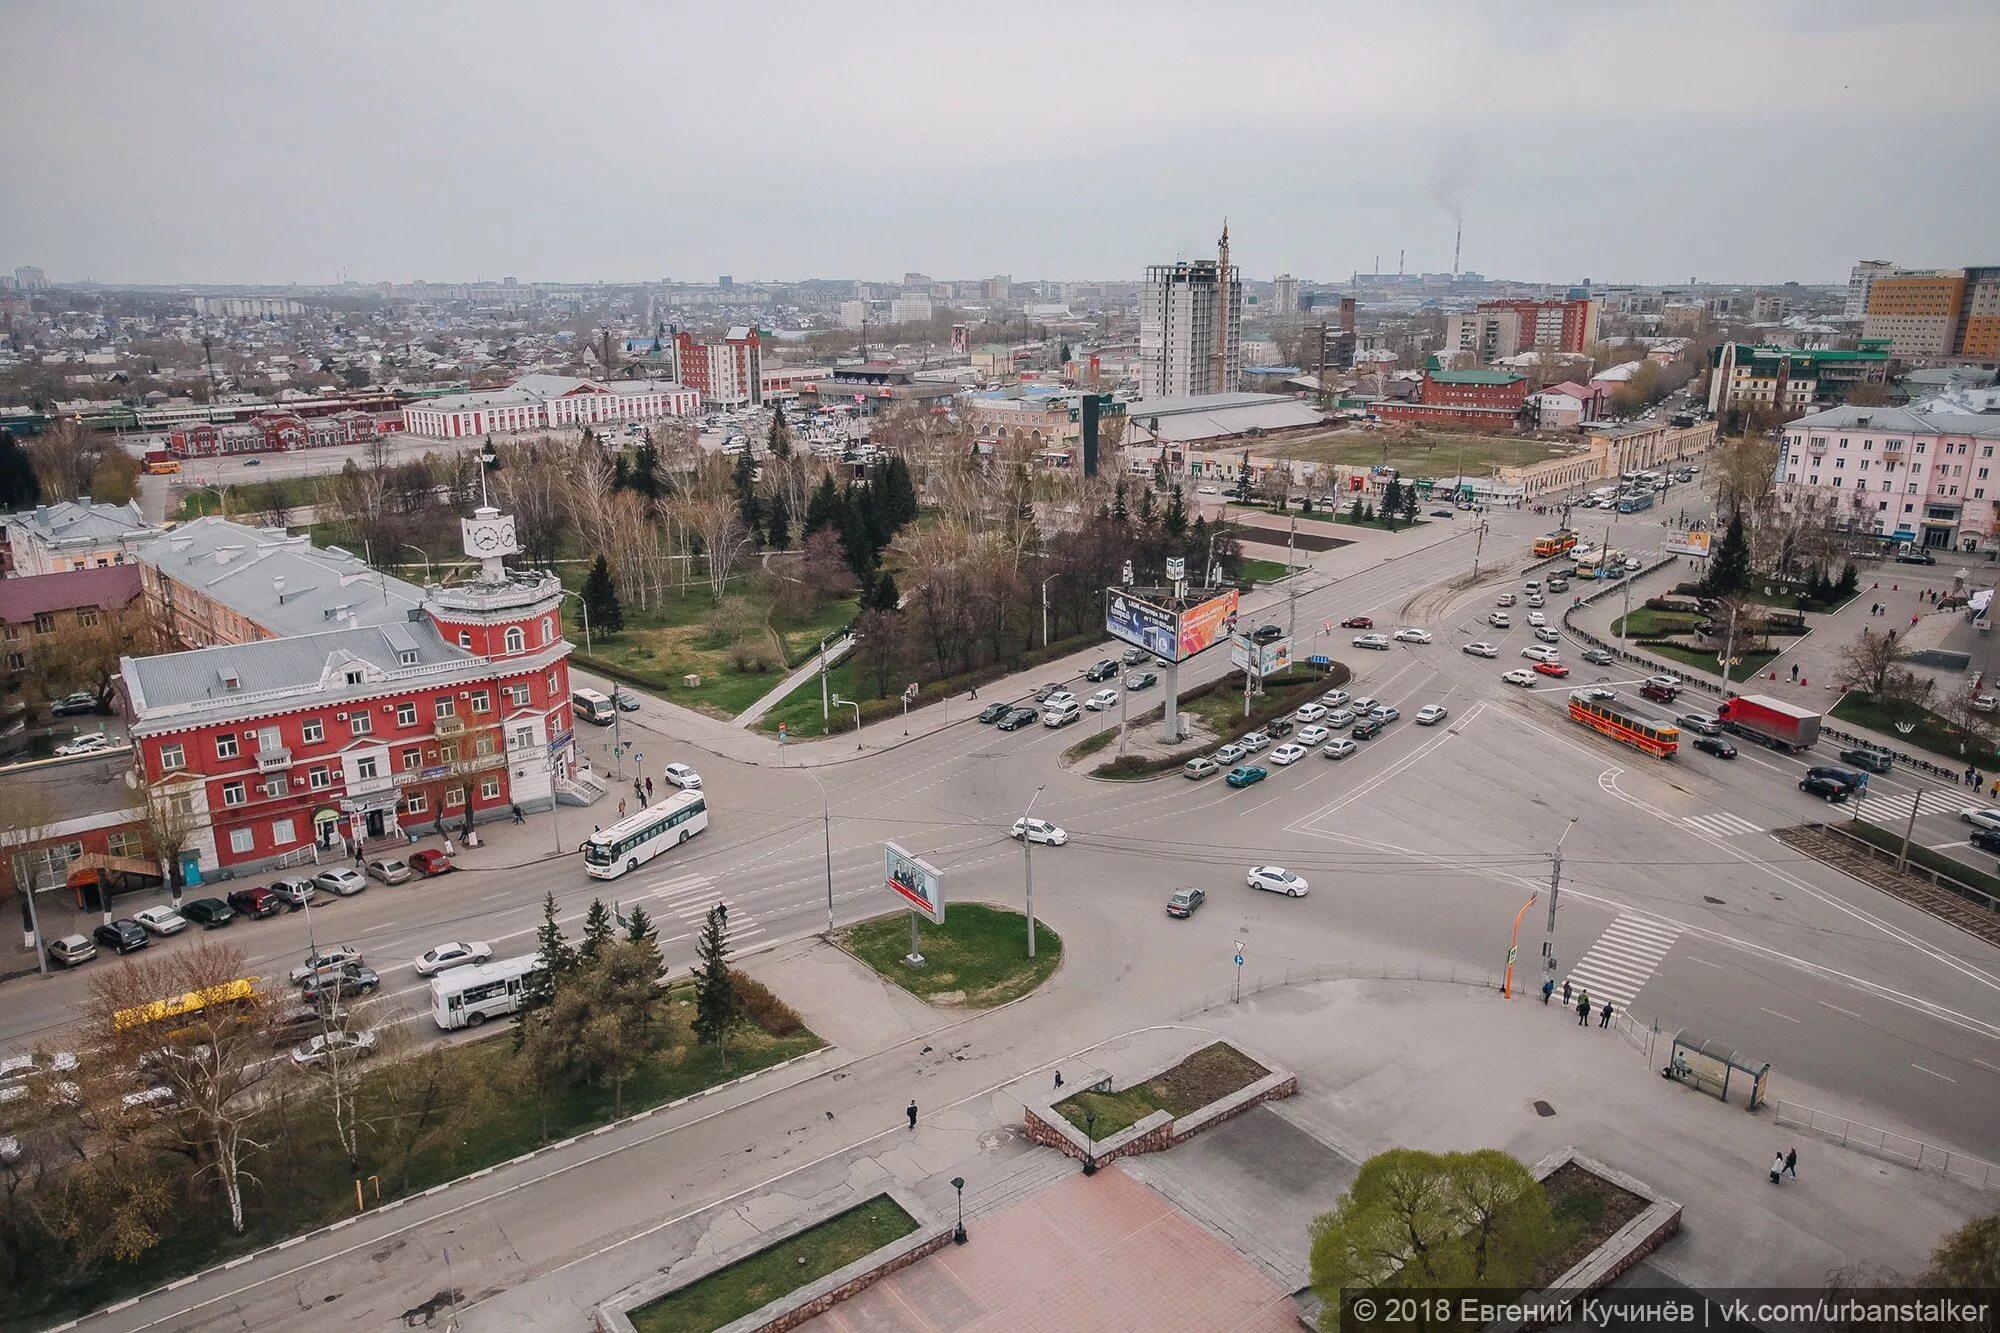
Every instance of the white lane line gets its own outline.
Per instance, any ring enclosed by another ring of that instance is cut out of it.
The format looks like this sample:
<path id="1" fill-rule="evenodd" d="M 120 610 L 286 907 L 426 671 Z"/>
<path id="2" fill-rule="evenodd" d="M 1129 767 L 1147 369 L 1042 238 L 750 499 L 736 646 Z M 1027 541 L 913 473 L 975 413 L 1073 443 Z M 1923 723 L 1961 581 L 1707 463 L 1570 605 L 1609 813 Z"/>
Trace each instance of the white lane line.
<path id="1" fill-rule="evenodd" d="M 1852 1018 L 1861 1021 L 1862 1017 L 1859 1013 L 1830 1003 L 1819 999 L 1816 1003 L 1824 1007 Z"/>
<path id="2" fill-rule="evenodd" d="M 1760 1006 L 1761 1011 L 1786 1021 L 1797 1024 L 1802 1021 L 1796 1018 L 1765 1007 Z"/>
<path id="3" fill-rule="evenodd" d="M 1984 1060 L 1977 1057 L 1971 1057 L 1972 1062 L 1997 1074 L 2000 1074 L 2000 1066 L 1996 1066 Z"/>
<path id="4" fill-rule="evenodd" d="M 1911 1067 L 1931 1075 L 1944 1081 L 1956 1084 L 1957 1080 L 1948 1076 L 1913 1062 Z"/>
<path id="5" fill-rule="evenodd" d="M 1720 970 L 1727 970 L 1724 966 L 1706 959 L 1688 954 L 1689 961 Z"/>

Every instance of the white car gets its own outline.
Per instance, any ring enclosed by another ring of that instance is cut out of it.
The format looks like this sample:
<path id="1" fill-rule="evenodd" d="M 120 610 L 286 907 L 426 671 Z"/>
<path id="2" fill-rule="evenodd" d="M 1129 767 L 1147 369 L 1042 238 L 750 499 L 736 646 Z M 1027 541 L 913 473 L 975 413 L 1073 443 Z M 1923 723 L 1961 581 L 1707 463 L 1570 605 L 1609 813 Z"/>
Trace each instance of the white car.
<path id="1" fill-rule="evenodd" d="M 1540 611 L 1531 611 L 1528 615 L 1527 619 L 1530 626 L 1539 628 L 1547 625 L 1546 616 Z"/>
<path id="2" fill-rule="evenodd" d="M 336 867 L 321 872 L 313 878 L 316 888 L 341 896 L 351 896 L 366 890 L 369 882 L 359 873 L 348 867 Z"/>
<path id="3" fill-rule="evenodd" d="M 1046 712 L 1076 702 L 1076 697 L 1073 692 L 1066 690 L 1058 690 L 1045 698 L 1039 706 Z"/>
<path id="4" fill-rule="evenodd" d="M 1524 583 L 1524 588 L 1527 593 L 1532 595 L 1540 593 L 1543 584 L 1538 580 L 1530 580 Z"/>
<path id="5" fill-rule="evenodd" d="M 1274 748 L 1268 757 L 1270 763 L 1281 766 L 1288 766 L 1307 755 L 1308 749 L 1304 746 L 1290 741 Z"/>
<path id="6" fill-rule="evenodd" d="M 1272 742 L 1270 736 L 1261 730 L 1246 733 L 1238 742 L 1241 746 L 1245 754 L 1255 754 L 1270 746 Z"/>
<path id="7" fill-rule="evenodd" d="M 1213 485 L 1204 484 L 1197 487 L 1197 493 L 1201 495 L 1215 495 L 1219 494 L 1218 488 Z"/>
<path id="8" fill-rule="evenodd" d="M 1329 728 L 1323 725 L 1312 724 L 1302 727 L 1297 734 L 1297 743 L 1308 747 L 1320 744 L 1328 739 L 1331 735 Z"/>
<path id="9" fill-rule="evenodd" d="M 1487 618 L 1491 627 L 1506 629 L 1511 628 L 1511 618 L 1508 613 L 1500 611 L 1490 612 Z"/>
<path id="10" fill-rule="evenodd" d="M 1516 595 L 1510 592 L 1500 593 L 1496 600 L 1496 605 L 1500 607 L 1511 607 L 1515 605 L 1517 600 Z"/>
<path id="11" fill-rule="evenodd" d="M 1085 701 L 1083 706 L 1090 711 L 1105 711 L 1117 707 L 1121 696 L 1117 690 L 1106 688 L 1095 692 Z"/>
<path id="12" fill-rule="evenodd" d="M 1351 711 L 1358 716 L 1368 714 L 1379 706 L 1380 701 L 1372 696 L 1361 696 L 1350 700 Z"/>
<path id="13" fill-rule="evenodd" d="M 1438 705 L 1427 705 L 1419 709 L 1414 719 L 1417 726 L 1432 726 L 1446 719 L 1448 713 L 1445 707 Z"/>
<path id="14" fill-rule="evenodd" d="M 1534 631 L 1535 638 L 1542 643 L 1553 644 L 1560 642 L 1560 634 L 1553 628 L 1546 626 L 1536 626 Z"/>
<path id="15" fill-rule="evenodd" d="M 1334 730 L 1341 730 L 1352 726 L 1357 721 L 1357 714 L 1352 710 L 1342 708 L 1329 713 L 1323 720 L 1323 725 Z"/>
<path id="16" fill-rule="evenodd" d="M 1370 633 L 1355 636 L 1351 641 L 1353 647 L 1387 651 L 1391 645 L 1388 636 L 1377 633 Z"/>
<path id="17" fill-rule="evenodd" d="M 1245 757 L 1248 752 L 1239 744 L 1231 743 L 1220 747 L 1212 756 L 1219 765 L 1233 765 Z"/>
<path id="18" fill-rule="evenodd" d="M 422 976 L 430 976 L 448 969 L 464 965 L 485 963 L 491 959 L 493 951 L 491 945 L 484 942 L 454 941 L 433 947 L 417 958 L 414 963 L 415 971 Z"/>
<path id="19" fill-rule="evenodd" d="M 1429 644 L 1434 640 L 1430 631 L 1421 628 L 1405 627 L 1395 631 L 1393 637 L 1396 641 L 1420 644 Z"/>
<path id="20" fill-rule="evenodd" d="M 2000 697 L 1992 694 L 1980 694 L 1973 698 L 1970 706 L 1973 711 L 1985 713 L 2000 710 Z"/>
<path id="21" fill-rule="evenodd" d="M 1297 720 L 1302 723 L 1316 722 L 1325 716 L 1329 709 L 1326 705 L 1318 703 L 1308 703 L 1297 710 L 1295 715 Z"/>
<path id="22" fill-rule="evenodd" d="M 67 757 L 102 752 L 111 748 L 110 738 L 102 734 L 88 734 L 56 747 L 53 752 L 56 757 Z"/>
<path id="23" fill-rule="evenodd" d="M 1497 657 L 1498 648 L 1491 643 L 1483 641 L 1477 641 L 1464 645 L 1462 651 L 1467 654 L 1491 659 Z"/>
<path id="24" fill-rule="evenodd" d="M 343 1050 L 355 1055 L 367 1055 L 376 1048 L 377 1038 L 373 1030 L 363 1029 L 358 1031 L 336 1030 L 313 1037 L 295 1049 L 291 1058 L 296 1065 L 303 1066 L 323 1063 L 335 1050 Z"/>
<path id="25" fill-rule="evenodd" d="M 1401 716 L 1399 708 L 1393 705 L 1383 704 L 1373 708 L 1368 715 L 1386 724 L 1398 720 Z"/>
<path id="26" fill-rule="evenodd" d="M 1527 646 L 1521 651 L 1520 656 L 1532 660 L 1542 662 L 1560 662 L 1560 652 L 1543 644 L 1538 643 Z"/>
<path id="27" fill-rule="evenodd" d="M 1985 829 L 2000 829 L 2000 809 L 1990 808 L 1962 811 L 1961 818 L 1966 822 Z"/>
<path id="28" fill-rule="evenodd" d="M 1527 605 L 1532 608 L 1540 608 L 1546 606 L 1546 599 L 1541 593 L 1530 594 L 1527 600 Z"/>
<path id="29" fill-rule="evenodd" d="M 686 790 L 702 790 L 702 779 L 696 770 L 689 765 L 678 763 L 667 764 L 664 770 L 665 781 L 679 788 Z"/>
<path id="30" fill-rule="evenodd" d="M 162 936 L 174 934 L 186 929 L 188 922 L 171 906 L 156 906 L 135 912 L 131 918 L 151 934 Z"/>
<path id="31" fill-rule="evenodd" d="M 1635 557 L 1628 557 L 1624 562 L 1624 568 L 1629 572 L 1638 572 L 1643 566 L 1643 562 L 1639 559 Z"/>
<path id="32" fill-rule="evenodd" d="M 1041 819 L 1016 819 L 1011 830 L 1011 836 L 1018 839 L 1055 846 L 1065 845 L 1068 840 L 1068 833 L 1060 827 Z"/>
<path id="33" fill-rule="evenodd" d="M 1306 880 L 1284 868 L 1275 866 L 1258 866 L 1250 868 L 1247 877 L 1247 886 L 1284 894 L 1290 897 L 1304 896 L 1308 891 L 1308 885 Z"/>
<path id="34" fill-rule="evenodd" d="M 1536 682 L 1536 676 L 1534 672 L 1524 669 L 1513 669 L 1503 674 L 1501 678 L 1505 683 L 1526 687 L 1533 687 Z"/>
<path id="35" fill-rule="evenodd" d="M 1329 741 L 1321 751 L 1325 757 L 1332 760 L 1343 759 L 1355 753 L 1359 748 L 1358 743 L 1349 738 L 1343 737 Z"/>
<path id="36" fill-rule="evenodd" d="M 1662 673 L 1647 677 L 1644 683 L 1666 689 L 1679 690 L 1683 685 L 1683 681 L 1678 676 L 1668 673 Z"/>
<path id="37" fill-rule="evenodd" d="M 1330 708 L 1337 709 L 1350 703 L 1349 693 L 1335 688 L 1321 695 L 1319 702 Z"/>

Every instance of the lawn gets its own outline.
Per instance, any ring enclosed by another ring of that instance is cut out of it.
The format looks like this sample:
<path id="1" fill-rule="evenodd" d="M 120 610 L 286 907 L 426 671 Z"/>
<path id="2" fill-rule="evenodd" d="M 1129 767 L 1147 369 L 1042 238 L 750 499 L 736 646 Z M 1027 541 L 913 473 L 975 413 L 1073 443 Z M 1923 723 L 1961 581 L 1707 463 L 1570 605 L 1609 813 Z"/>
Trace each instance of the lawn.
<path id="1" fill-rule="evenodd" d="M 1403 476 L 1485 475 L 1502 466 L 1526 465 L 1577 452 L 1571 445 L 1510 435 L 1452 434 L 1412 430 L 1362 430 L 1356 429 L 1258 447 L 1255 451 L 1259 456 L 1356 467 L 1385 465 L 1397 468 Z"/>
<path id="2" fill-rule="evenodd" d="M 1269 1071 L 1225 1042 L 1217 1042 L 1196 1051 L 1176 1066 L 1143 1083 L 1114 1093 L 1079 1092 L 1053 1105 L 1074 1126 L 1100 1140 L 1117 1134 L 1156 1110 L 1164 1110 L 1178 1118 L 1220 1100 L 1263 1078 Z M 1094 1127 L 1085 1117 L 1094 1113 Z"/>
<path id="3" fill-rule="evenodd" d="M 1223 740 L 1231 740 L 1347 681 L 1347 669 L 1336 662 L 1331 673 L 1298 665 L 1265 679 L 1265 693 L 1251 698 L 1248 716 L 1243 710 L 1243 673 L 1237 670 L 1181 696 L 1179 708 L 1184 715 L 1200 718 Z M 1133 753 L 1099 764 L 1090 776 L 1111 779 L 1145 779 L 1180 767 L 1187 759 L 1212 749 L 1214 744 L 1204 742 L 1157 758 Z M 1163 718 L 1163 705 L 1155 705 L 1130 721 L 1135 730 Z"/>
<path id="4" fill-rule="evenodd" d="M 1694 613 L 1662 610 L 1643 606 L 1614 621 L 1612 631 L 1613 636 L 1627 635 L 1634 638 L 1649 638 L 1668 635 L 1691 633 L 1704 617 Z"/>
<path id="5" fill-rule="evenodd" d="M 1530 1287 L 1537 1290 L 1561 1277 L 1646 1209 L 1646 1200 L 1589 1171 L 1572 1161 L 1560 1166 L 1542 1182 L 1556 1227 L 1556 1244 L 1542 1257 Z"/>
<path id="6" fill-rule="evenodd" d="M 1911 714 L 1892 714 L 1868 696 L 1857 692 L 1848 692 L 1833 708 L 1830 715 L 1840 721 L 1867 728 L 1897 739 L 1898 744 L 1929 752 L 1955 765 L 1970 763 L 1983 767 L 1993 765 L 1995 752 L 1992 740 L 1958 729 L 1934 712 L 1918 708 Z M 1914 716 L 1914 728 L 1907 736 L 1896 730 L 1895 721 L 1898 715 L 1908 722 Z"/>
<path id="7" fill-rule="evenodd" d="M 969 1008 L 993 1007 L 1028 993 L 1044 982 L 1061 962 L 1062 939 L 1043 922 L 1036 922 L 1036 957 L 1027 958 L 1025 917 L 1020 913 L 979 903 L 948 903 L 942 926 L 920 918 L 919 947 L 927 965 L 916 969 L 903 962 L 910 945 L 908 913 L 896 912 L 841 931 L 837 941 L 882 975 L 927 1001 Z M 1061 849 L 1043 848 L 1043 855 L 1064 855 Z"/>
<path id="8" fill-rule="evenodd" d="M 275 509 L 294 510 L 316 504 L 323 476 L 297 475 L 227 484 L 220 488 L 227 496 L 229 517 L 259 516 Z M 223 512 L 215 487 L 175 492 L 179 502 L 174 517 L 185 520 Z"/>
<path id="9" fill-rule="evenodd" d="M 1944 876 L 1992 895 L 2000 896 L 2000 879 L 1970 863 L 1925 846 L 1913 839 L 1909 847 L 1910 861 Z M 1884 851 L 1896 855 L 1902 852 L 1904 830 L 1902 826 L 1886 827 L 1862 821 L 1857 815 L 1839 827 Z"/>
<path id="10" fill-rule="evenodd" d="M 1259 584 L 1268 583 L 1287 576 L 1290 571 L 1283 562 L 1260 559 L 1245 558 L 1240 563 L 1239 581 L 1248 584 Z"/>
<path id="11" fill-rule="evenodd" d="M 1689 648 L 1674 644 L 1647 641 L 1634 644 L 1639 650 L 1664 657 L 1710 675 L 1721 675 L 1720 666 L 1714 651 Z M 1729 679 L 1736 682 L 1748 681 L 1763 672 L 1778 655 L 1775 651 L 1762 650 L 1737 653 L 1738 663 L 1729 671 Z"/>
<path id="12" fill-rule="evenodd" d="M 787 662 L 801 662 L 814 651 L 821 637 L 839 630 L 854 618 L 857 604 L 851 599 L 827 602 L 808 617 L 788 621 L 779 616 L 756 579 L 746 576 L 734 580 L 721 608 L 715 604 L 704 584 L 643 610 L 627 607 L 625 628 L 613 635 L 592 631 L 590 653 L 579 653 L 574 660 L 585 669 L 605 672 L 666 696 L 670 701 L 731 719 L 785 679 Z M 565 600 L 566 634 L 577 645 L 585 641 L 578 602 Z M 733 660 L 737 643 L 748 645 L 749 659 L 742 666 Z M 580 585 L 585 571 L 571 567 L 564 581 Z M 683 685 L 685 675 L 700 676 L 700 686 Z"/>
<path id="13" fill-rule="evenodd" d="M 865 1203 L 789 1237 L 628 1313 L 637 1333 L 711 1333 L 748 1314 L 915 1232 L 918 1224 L 887 1195 L 878 1195 Z"/>

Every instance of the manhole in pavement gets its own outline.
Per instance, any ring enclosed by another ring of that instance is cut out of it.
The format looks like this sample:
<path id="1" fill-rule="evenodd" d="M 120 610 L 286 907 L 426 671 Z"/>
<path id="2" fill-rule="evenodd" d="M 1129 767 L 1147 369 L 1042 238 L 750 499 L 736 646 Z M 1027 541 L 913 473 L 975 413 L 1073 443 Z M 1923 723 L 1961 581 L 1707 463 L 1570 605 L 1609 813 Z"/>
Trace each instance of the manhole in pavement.
<path id="1" fill-rule="evenodd" d="M 1556 1112 L 1552 1105 L 1544 1100 L 1536 1100 L 1532 1104 L 1538 1116 L 1546 1118 L 1555 1116 Z"/>
<path id="2" fill-rule="evenodd" d="M 1703 894 L 1703 900 L 1708 903 L 1719 905 L 1726 905 L 1726 900 L 1709 895 Z"/>

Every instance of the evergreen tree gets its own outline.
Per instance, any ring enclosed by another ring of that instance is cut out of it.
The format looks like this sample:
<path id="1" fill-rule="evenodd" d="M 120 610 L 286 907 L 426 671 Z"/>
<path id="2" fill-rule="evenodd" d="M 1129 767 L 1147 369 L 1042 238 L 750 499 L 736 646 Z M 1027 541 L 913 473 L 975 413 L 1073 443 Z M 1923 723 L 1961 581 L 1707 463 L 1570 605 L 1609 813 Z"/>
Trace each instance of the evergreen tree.
<path id="1" fill-rule="evenodd" d="M 1415 486 L 1408 486 L 1404 488 L 1398 509 L 1405 521 L 1414 522 L 1417 516 L 1418 498 Z"/>
<path id="2" fill-rule="evenodd" d="M 1381 516 L 1393 526 L 1394 516 L 1399 512 L 1402 502 L 1402 487 L 1398 478 L 1391 478 L 1385 488 L 1380 512 Z"/>
<path id="3" fill-rule="evenodd" d="M 1169 491 L 1162 519 L 1162 532 L 1170 542 L 1181 543 L 1188 533 L 1187 513 L 1182 488 L 1175 484 Z"/>
<path id="4" fill-rule="evenodd" d="M 889 523 L 892 535 L 917 517 L 919 504 L 913 478 L 907 463 L 899 454 L 891 458 L 882 473 L 880 481 L 882 492 L 881 503 L 885 519 Z"/>
<path id="5" fill-rule="evenodd" d="M 1377 516 L 1372 502 L 1363 501 L 1361 508 L 1361 523 L 1366 524 L 1373 523 Z"/>
<path id="6" fill-rule="evenodd" d="M 622 454 L 614 455 L 613 466 L 612 487 L 614 491 L 628 489 L 631 483 L 630 465 L 626 457 Z"/>
<path id="7" fill-rule="evenodd" d="M 629 486 L 637 493 L 649 499 L 658 499 L 662 490 L 659 473 L 659 457 L 657 449 L 649 437 L 634 450 L 630 469 Z"/>
<path id="8" fill-rule="evenodd" d="M 622 605 L 617 591 L 615 579 L 604 556 L 600 554 L 596 558 L 581 590 L 581 596 L 593 634 L 615 634 L 624 628 Z"/>
<path id="9" fill-rule="evenodd" d="M 1250 498 L 1252 473 L 1249 458 L 1249 452 L 1247 448 L 1242 454 L 1239 466 L 1236 488 L 1238 501 L 1246 501 Z"/>
<path id="10" fill-rule="evenodd" d="M 782 402 L 773 402 L 772 407 L 772 416 L 767 438 L 767 449 L 772 458 L 781 461 L 789 459 L 792 453 L 791 436 L 785 417 Z"/>
<path id="11" fill-rule="evenodd" d="M 643 947 L 650 955 L 654 963 L 653 972 L 656 976 L 663 966 L 659 950 L 657 929 L 642 906 L 634 905 L 627 919 L 626 941 Z"/>
<path id="12" fill-rule="evenodd" d="M 732 484 L 739 497 L 754 493 L 755 477 L 755 466 L 747 448 L 737 456 L 732 475 Z"/>
<path id="13" fill-rule="evenodd" d="M 831 526 L 838 532 L 845 532 L 845 511 L 844 500 L 830 473 L 823 476 L 808 502 L 802 537 L 808 537 L 821 528 Z"/>
<path id="14" fill-rule="evenodd" d="M 1749 589 L 1752 582 L 1750 555 L 1740 511 L 1731 518 L 1720 541 L 1716 543 L 1710 559 L 1710 567 L 1702 582 L 1702 591 L 1708 596 L 1721 597 L 1741 593 Z"/>
<path id="15" fill-rule="evenodd" d="M 777 550 L 789 550 L 791 540 L 788 515 L 781 499 L 773 498 L 770 504 L 768 523 L 768 545 Z"/>
<path id="16" fill-rule="evenodd" d="M 10 430 L 0 429 L 0 510 L 10 511 L 31 508 L 42 502 L 42 491 L 28 454 Z"/>
<path id="17" fill-rule="evenodd" d="M 693 1024 L 698 1040 L 706 1044 L 722 1045 L 729 1027 L 739 1012 L 739 1001 L 727 960 L 728 949 L 724 919 L 720 907 L 714 907 L 707 912 L 697 947 L 698 962 L 693 968 L 696 993 L 696 1009 Z"/>
<path id="18" fill-rule="evenodd" d="M 1066 365 L 1070 362 L 1072 354 L 1070 344 L 1065 340 L 1061 342 L 1059 349 L 1059 365 Z"/>
<path id="19" fill-rule="evenodd" d="M 1113 522 L 1124 525 L 1129 517 L 1126 500 L 1126 482 L 1122 475 L 1115 481 L 1110 513 Z"/>
<path id="20" fill-rule="evenodd" d="M 544 921 L 537 931 L 537 951 L 538 967 L 524 978 L 521 1003 L 515 1014 L 514 1029 L 514 1047 L 519 1051 L 527 1037 L 527 1023 L 531 1014 L 550 1005 L 561 987 L 575 972 L 579 958 L 563 935 L 557 916 L 557 907 L 552 890 L 545 894 Z"/>
<path id="21" fill-rule="evenodd" d="M 1836 589 L 1836 596 L 1843 600 L 1851 598 L 1858 593 L 1858 570 L 1851 560 L 1844 564 Z"/>
<path id="22" fill-rule="evenodd" d="M 605 943 L 614 938 L 614 927 L 610 912 L 601 899 L 593 899 L 584 919 L 583 933 L 578 955 L 580 966 L 587 966 L 596 962 Z"/>
<path id="23" fill-rule="evenodd" d="M 1210 573 L 1206 563 L 1209 558 L 1208 539 L 1208 524 L 1204 515 L 1198 515 L 1188 531 L 1185 547 L 1194 582 L 1205 586 L 1211 582 Z"/>
<path id="24" fill-rule="evenodd" d="M 1148 486 L 1140 492 L 1137 511 L 1137 518 L 1142 526 L 1148 528 L 1152 526 L 1157 515 L 1157 505 L 1156 494 L 1152 487 Z"/>
<path id="25" fill-rule="evenodd" d="M 864 592 L 862 610 L 870 609 L 893 613 L 899 610 L 900 593 L 892 574 L 881 570 Z"/>
<path id="26" fill-rule="evenodd" d="M 841 509 L 842 525 L 840 536 L 843 553 L 850 568 L 859 580 L 866 581 L 876 567 L 878 547 L 875 542 L 873 516 L 874 510 L 868 487 L 858 488 L 850 484 L 843 493 Z"/>

